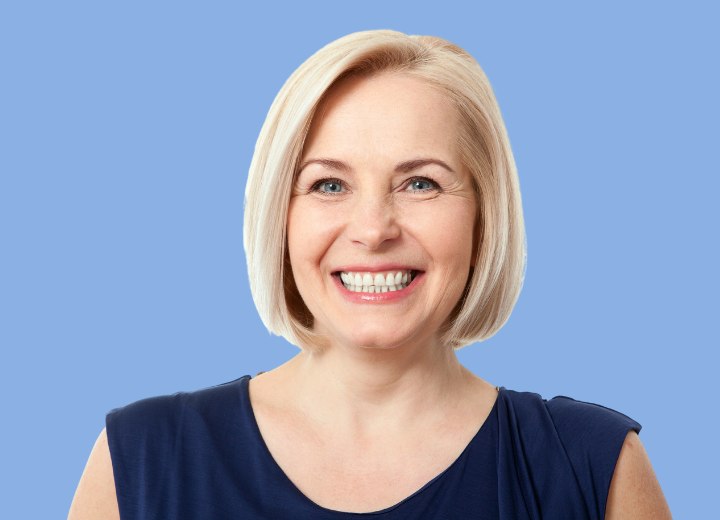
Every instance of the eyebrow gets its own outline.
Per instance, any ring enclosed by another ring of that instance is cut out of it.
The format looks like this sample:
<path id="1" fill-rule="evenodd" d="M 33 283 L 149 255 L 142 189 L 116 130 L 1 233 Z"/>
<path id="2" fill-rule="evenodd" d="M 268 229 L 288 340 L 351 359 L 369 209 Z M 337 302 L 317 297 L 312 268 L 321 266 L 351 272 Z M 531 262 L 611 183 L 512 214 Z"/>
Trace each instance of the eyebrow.
<path id="1" fill-rule="evenodd" d="M 456 173 L 448 164 L 441 160 L 433 158 L 419 158 L 398 163 L 393 170 L 399 173 L 408 173 L 412 171 L 431 164 L 438 165 L 452 173 Z M 339 160 L 327 158 L 318 158 L 316 159 L 310 159 L 303 162 L 298 170 L 299 173 L 307 166 L 311 164 L 319 164 L 329 169 L 346 173 L 351 171 L 351 167 L 347 164 Z"/>

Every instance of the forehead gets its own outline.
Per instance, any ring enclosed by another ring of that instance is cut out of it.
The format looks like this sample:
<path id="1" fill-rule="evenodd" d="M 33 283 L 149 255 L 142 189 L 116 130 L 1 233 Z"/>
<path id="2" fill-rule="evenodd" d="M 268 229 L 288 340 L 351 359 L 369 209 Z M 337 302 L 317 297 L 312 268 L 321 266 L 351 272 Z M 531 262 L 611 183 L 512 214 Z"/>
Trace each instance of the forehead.
<path id="1" fill-rule="evenodd" d="M 317 154 L 354 154 L 393 155 L 422 154 L 435 152 L 450 155 L 455 153 L 457 141 L 458 123 L 457 111 L 447 95 L 425 81 L 402 73 L 383 73 L 368 77 L 351 77 L 343 80 L 329 91 L 317 109 L 305 145 L 303 158 Z"/>

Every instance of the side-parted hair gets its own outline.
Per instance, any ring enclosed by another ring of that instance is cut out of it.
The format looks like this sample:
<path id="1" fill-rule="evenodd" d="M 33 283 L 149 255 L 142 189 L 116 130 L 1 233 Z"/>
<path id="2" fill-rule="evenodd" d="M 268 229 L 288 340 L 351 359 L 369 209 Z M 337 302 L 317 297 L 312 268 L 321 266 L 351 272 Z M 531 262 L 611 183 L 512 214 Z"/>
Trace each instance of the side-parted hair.
<path id="1" fill-rule="evenodd" d="M 257 310 L 268 330 L 303 348 L 315 348 L 322 343 L 312 329 L 313 320 L 296 287 L 289 264 L 286 232 L 289 203 L 305 140 L 316 109 L 333 85 L 351 75 L 370 76 L 385 72 L 400 73 L 421 80 L 443 92 L 455 106 L 461 121 L 458 146 L 463 165 L 471 175 L 478 205 L 474 259 L 465 290 L 443 330 L 443 343 L 456 348 L 489 338 L 499 330 L 508 319 L 520 293 L 525 273 L 526 243 L 520 192 L 515 163 L 500 110 L 487 77 L 474 58 L 458 46 L 437 37 L 409 35 L 387 29 L 353 33 L 328 44 L 308 59 L 289 77 L 272 104 L 257 141 L 250 168 L 245 198 L 244 240 L 251 290 Z"/>

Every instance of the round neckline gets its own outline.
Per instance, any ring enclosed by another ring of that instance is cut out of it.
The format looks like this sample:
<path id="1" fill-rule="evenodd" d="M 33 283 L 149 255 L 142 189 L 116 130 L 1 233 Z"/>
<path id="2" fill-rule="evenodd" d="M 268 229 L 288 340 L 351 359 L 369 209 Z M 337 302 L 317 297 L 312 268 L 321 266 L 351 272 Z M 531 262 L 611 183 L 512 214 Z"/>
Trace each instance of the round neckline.
<path id="1" fill-rule="evenodd" d="M 496 414 L 501 395 L 506 389 L 501 386 L 496 386 L 497 395 L 490 411 L 483 422 L 473 436 L 460 453 L 447 467 L 411 494 L 391 506 L 377 511 L 365 512 L 342 511 L 325 507 L 315 502 L 302 492 L 297 485 L 293 482 L 274 458 L 261 433 L 250 398 L 249 385 L 252 375 L 245 375 L 241 380 L 241 390 L 243 399 L 246 404 L 246 412 L 252 429 L 257 441 L 261 446 L 274 469 L 297 495 L 301 497 L 308 505 L 321 511 L 326 514 L 339 515 L 370 516 L 388 513 L 400 507 L 423 493 L 439 481 L 464 459 L 470 449 L 478 440 L 487 428 L 486 426 L 491 418 Z"/>

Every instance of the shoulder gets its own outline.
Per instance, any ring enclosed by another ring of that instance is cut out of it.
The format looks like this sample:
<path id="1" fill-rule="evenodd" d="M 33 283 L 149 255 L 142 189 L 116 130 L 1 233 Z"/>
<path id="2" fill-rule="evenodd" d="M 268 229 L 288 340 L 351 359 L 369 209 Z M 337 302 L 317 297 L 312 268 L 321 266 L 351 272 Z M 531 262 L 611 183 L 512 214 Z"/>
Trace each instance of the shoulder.
<path id="1" fill-rule="evenodd" d="M 557 396 L 548 400 L 536 393 L 505 390 L 502 393 L 521 432 L 531 439 L 553 438 L 558 440 L 575 470 L 588 466 L 591 471 L 599 471 L 611 475 L 628 431 L 640 432 L 641 426 L 638 422 L 620 412 L 602 405 L 578 400 L 565 396 Z M 545 436 L 539 435 L 538 431 L 543 431 Z"/>
<path id="2" fill-rule="evenodd" d="M 559 430 L 572 434 L 579 434 L 590 435 L 598 430 L 606 431 L 610 429 L 616 429 L 626 432 L 631 429 L 637 432 L 641 431 L 641 425 L 631 418 L 616 410 L 597 404 L 578 400 L 564 396 L 557 396 L 545 402 L 545 406 L 553 418 L 553 421 Z"/>
<path id="3" fill-rule="evenodd" d="M 569 488 L 563 491 L 554 486 L 556 494 L 547 494 L 544 498 L 546 503 L 559 504 L 567 499 L 562 496 L 583 496 L 577 510 L 586 510 L 589 517 L 603 518 L 611 481 L 624 442 L 629 432 L 638 433 L 642 427 L 639 423 L 622 413 L 608 407 L 563 396 L 558 396 L 548 400 L 535 393 L 503 390 L 505 431 L 523 448 L 520 454 L 537 489 L 551 489 L 552 483 L 562 482 Z"/>
<path id="4" fill-rule="evenodd" d="M 180 423 L 186 420 L 188 413 L 193 417 L 209 417 L 226 412 L 227 406 L 231 406 L 237 400 L 241 385 L 245 384 L 249 376 L 244 376 L 233 381 L 190 392 L 183 392 L 146 398 L 112 410 L 106 415 L 106 427 L 111 449 L 116 434 L 135 435 L 143 431 L 151 431 L 155 437 L 174 433 Z"/>
<path id="5" fill-rule="evenodd" d="M 106 416 L 107 441 L 115 470 L 115 478 L 123 479 L 140 470 L 150 471 L 172 461 L 180 444 L 187 445 L 189 440 L 200 442 L 209 435 L 227 426 L 228 410 L 239 407 L 242 385 L 247 383 L 248 375 L 233 381 L 191 392 L 178 392 L 174 394 L 146 398 L 112 410 Z"/>
<path id="6" fill-rule="evenodd" d="M 238 421 L 238 414 L 228 413 L 235 407 L 240 406 L 242 385 L 246 384 L 249 375 L 230 382 L 191 392 L 182 392 L 143 399 L 113 410 L 106 415 L 107 451 L 111 464 L 120 512 L 129 518 L 148 507 L 162 511 L 162 505 L 155 497 L 167 497 L 176 492 L 177 479 L 190 478 L 204 470 L 203 465 L 227 454 L 213 452 L 217 444 L 216 439 L 225 439 L 238 430 L 232 420 Z M 164 518 L 164 513 L 157 513 L 157 518 Z M 220 442 L 221 447 L 228 443 Z"/>
<path id="7" fill-rule="evenodd" d="M 627 432 L 631 430 L 638 432 L 643 428 L 638 422 L 620 412 L 602 405 L 578 400 L 565 396 L 557 396 L 548 400 L 536 393 L 515 391 L 503 389 L 502 394 L 514 414 L 519 426 L 534 429 L 543 423 L 554 430 L 559 437 L 566 449 L 592 450 L 598 448 L 598 443 L 603 444 L 608 437 L 614 437 L 621 442 L 617 446 L 617 455 Z"/>
<path id="8" fill-rule="evenodd" d="M 81 520 L 93 518 L 120 519 L 113 475 L 113 470 L 107 440 L 106 432 L 103 428 L 91 452 L 74 496 L 68 517 L 69 520 Z"/>
<path id="9" fill-rule="evenodd" d="M 539 412 L 546 411 L 551 414 L 555 423 L 562 426 L 572 422 L 583 424 L 599 422 L 608 424 L 618 422 L 639 430 L 641 425 L 629 417 L 611 408 L 594 403 L 578 400 L 565 396 L 557 396 L 550 399 L 545 399 L 539 394 L 532 392 L 509 390 L 503 387 L 502 394 L 512 405 L 516 409 L 521 410 L 532 415 Z"/>
<path id="10" fill-rule="evenodd" d="M 576 400 L 565 396 L 558 396 L 544 403 L 551 417 L 556 430 L 574 466 L 581 463 L 590 465 L 591 469 L 595 469 L 611 475 L 628 431 L 640 432 L 641 425 L 621 412 L 598 404 Z"/>
<path id="11" fill-rule="evenodd" d="M 625 438 L 615 469 L 611 484 L 607 501 L 606 518 L 610 519 L 631 517 L 638 519 L 662 519 L 671 518 L 671 514 L 647 454 L 637 434 L 632 431 Z"/>

